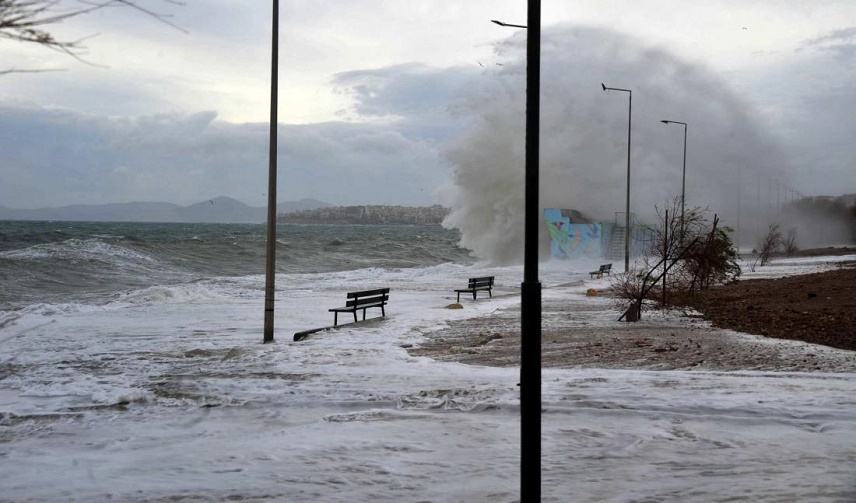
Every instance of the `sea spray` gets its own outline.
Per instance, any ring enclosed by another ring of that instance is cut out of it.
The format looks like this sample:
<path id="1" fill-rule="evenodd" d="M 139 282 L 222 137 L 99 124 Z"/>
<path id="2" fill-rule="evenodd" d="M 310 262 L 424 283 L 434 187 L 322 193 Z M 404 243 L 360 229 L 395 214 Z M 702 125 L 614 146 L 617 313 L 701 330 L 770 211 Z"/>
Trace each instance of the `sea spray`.
<path id="1" fill-rule="evenodd" d="M 734 94 L 719 77 L 701 65 L 683 61 L 663 49 L 651 47 L 638 40 L 608 30 L 565 26 L 544 30 L 542 46 L 541 129 L 541 207 L 574 208 L 600 221 L 615 221 L 625 208 L 628 101 L 625 93 L 603 93 L 600 83 L 630 88 L 634 91 L 631 212 L 643 223 L 654 217 L 654 205 L 671 199 L 681 191 L 682 134 L 678 128 L 663 126 L 661 119 L 688 121 L 687 205 L 709 207 L 720 214 L 727 225 L 735 225 L 738 187 L 742 184 L 742 206 L 744 226 L 752 222 L 747 215 L 760 215 L 761 204 L 750 189 L 759 179 L 783 178 L 787 162 L 774 141 L 764 134 L 751 109 Z M 454 167 L 453 184 L 442 196 L 452 210 L 444 225 L 461 230 L 461 245 L 493 263 L 513 263 L 522 260 L 523 207 L 525 64 L 525 32 L 521 32 L 495 47 L 501 65 L 486 71 L 457 110 L 473 118 L 470 130 L 444 152 Z"/>

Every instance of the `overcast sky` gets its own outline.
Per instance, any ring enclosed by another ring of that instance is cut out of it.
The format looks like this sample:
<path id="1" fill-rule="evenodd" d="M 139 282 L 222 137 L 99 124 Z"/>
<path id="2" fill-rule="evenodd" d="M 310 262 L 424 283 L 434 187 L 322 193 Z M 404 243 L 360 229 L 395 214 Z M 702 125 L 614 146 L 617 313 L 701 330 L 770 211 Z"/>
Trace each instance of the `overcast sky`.
<path id="1" fill-rule="evenodd" d="M 67 21 L 54 31 L 70 39 L 99 34 L 87 41 L 89 66 L 45 49 L 0 39 L 0 68 L 64 69 L 56 73 L 0 75 L 0 205 L 24 208 L 67 204 L 156 200 L 189 203 L 224 194 L 258 206 L 264 203 L 266 176 L 270 16 L 269 2 L 250 0 L 188 0 L 183 7 L 158 0 L 140 0 L 152 9 L 170 13 L 187 34 L 125 9 L 112 9 Z M 464 103 L 503 65 L 502 43 L 520 34 L 489 23 L 490 18 L 525 23 L 525 0 L 424 0 L 417 2 L 366 0 L 291 1 L 281 5 L 281 199 L 312 197 L 336 203 L 430 204 L 441 200 L 454 169 L 446 154 L 447 145 L 466 132 L 473 122 Z M 678 0 L 616 1 L 543 1 L 544 26 L 587 26 L 611 30 L 715 75 L 746 106 L 746 112 L 790 160 L 780 182 L 810 195 L 856 192 L 853 164 L 856 132 L 856 3 L 851 0 L 689 2 Z M 598 86 L 602 76 L 591 75 L 592 86 Z M 567 89 L 567 100 L 575 100 L 574 89 Z"/>

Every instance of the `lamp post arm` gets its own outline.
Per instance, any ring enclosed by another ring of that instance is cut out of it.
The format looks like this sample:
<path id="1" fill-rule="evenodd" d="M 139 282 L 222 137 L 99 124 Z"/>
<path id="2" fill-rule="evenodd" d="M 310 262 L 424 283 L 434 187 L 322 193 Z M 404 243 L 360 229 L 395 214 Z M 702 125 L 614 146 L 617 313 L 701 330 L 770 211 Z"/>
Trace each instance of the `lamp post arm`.
<path id="1" fill-rule="evenodd" d="M 522 25 L 503 22 L 504 21 L 495 20 L 491 20 L 491 22 L 500 26 L 505 27 L 510 27 L 526 29 L 529 28 L 525 25 Z"/>

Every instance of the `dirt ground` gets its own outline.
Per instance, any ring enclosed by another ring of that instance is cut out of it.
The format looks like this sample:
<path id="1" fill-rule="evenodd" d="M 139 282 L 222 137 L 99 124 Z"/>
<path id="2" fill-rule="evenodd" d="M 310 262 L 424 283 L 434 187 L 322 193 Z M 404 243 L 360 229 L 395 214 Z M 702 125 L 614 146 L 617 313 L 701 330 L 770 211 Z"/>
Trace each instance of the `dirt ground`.
<path id="1" fill-rule="evenodd" d="M 775 279 L 761 279 L 742 281 L 712 289 L 704 294 L 701 301 L 693 304 L 715 326 L 776 338 L 797 340 L 849 350 L 856 351 L 856 268 L 853 263 L 834 271 Z"/>
<path id="2" fill-rule="evenodd" d="M 772 339 L 715 327 L 697 315 L 677 310 L 668 312 L 646 311 L 642 321 L 635 323 L 617 322 L 619 313 L 608 298 L 585 298 L 582 286 L 545 290 L 543 306 L 543 367 L 582 367 L 669 370 L 673 369 L 856 372 L 856 353 L 803 342 Z M 408 349 L 412 355 L 427 356 L 440 360 L 492 366 L 515 366 L 519 364 L 519 307 L 497 310 L 492 316 L 452 322 L 446 328 L 426 334 L 423 343 Z M 827 317 L 834 334 L 852 333 L 856 321 L 851 313 L 846 323 L 828 302 L 808 312 Z M 797 308 L 800 304 L 793 305 L 800 335 L 812 327 L 814 316 L 800 314 L 810 308 Z M 751 285 L 768 280 L 751 280 L 739 283 L 740 291 L 753 298 L 760 298 L 764 290 L 764 285 L 757 287 Z M 830 279 L 829 288 L 816 288 L 818 296 L 839 298 L 837 293 L 832 293 L 832 283 L 843 287 L 844 277 Z M 780 320 L 772 309 L 768 315 L 747 315 L 746 319 Z M 812 275 L 790 279 L 804 285 L 817 285 Z M 799 291 L 789 283 L 783 283 L 783 290 L 792 290 L 792 296 L 804 295 L 808 303 L 807 293 Z M 856 271 L 847 271 L 851 285 L 856 285 Z M 784 331 L 786 325 L 771 320 L 772 325 Z M 723 295 L 738 295 L 736 290 L 727 290 Z M 723 309 L 731 301 L 722 296 Z M 841 297 L 838 305 L 845 307 L 845 299 Z M 755 311 L 742 306 L 741 312 Z M 770 294 L 771 304 L 776 294 Z"/>

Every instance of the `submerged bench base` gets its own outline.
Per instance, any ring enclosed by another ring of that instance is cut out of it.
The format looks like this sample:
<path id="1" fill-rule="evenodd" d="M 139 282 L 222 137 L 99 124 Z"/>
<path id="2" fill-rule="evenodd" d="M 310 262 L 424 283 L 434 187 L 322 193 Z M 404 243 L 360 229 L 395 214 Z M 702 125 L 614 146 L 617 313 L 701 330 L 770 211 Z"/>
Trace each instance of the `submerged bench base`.
<path id="1" fill-rule="evenodd" d="M 306 330 L 294 333 L 293 337 L 293 341 L 296 342 L 308 339 L 312 335 L 320 332 L 333 331 L 354 326 L 364 326 L 369 327 L 377 325 L 381 321 L 386 319 L 386 317 L 377 317 L 368 320 L 334 326 L 329 326 L 311 329 Z"/>

